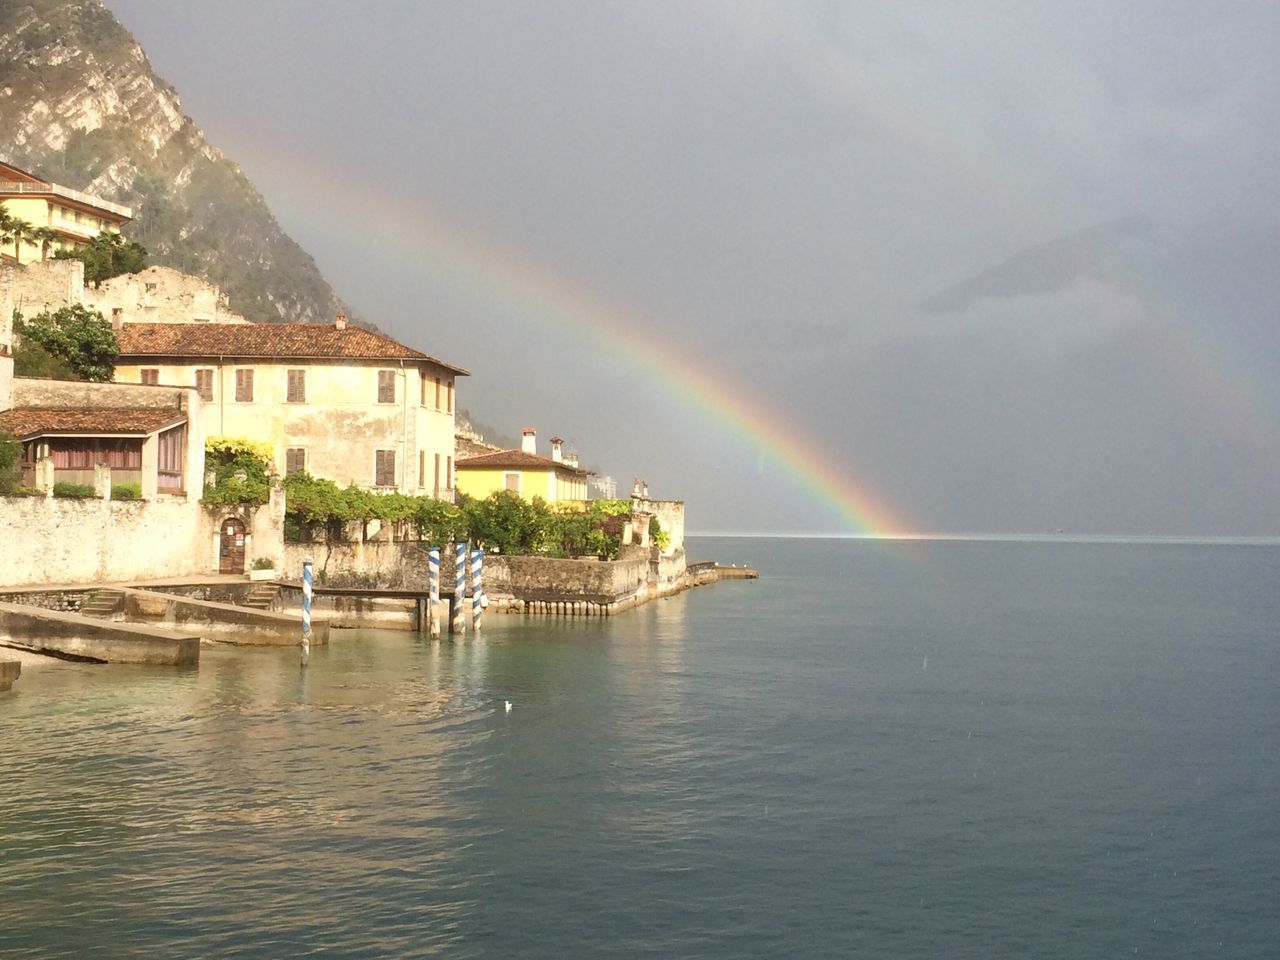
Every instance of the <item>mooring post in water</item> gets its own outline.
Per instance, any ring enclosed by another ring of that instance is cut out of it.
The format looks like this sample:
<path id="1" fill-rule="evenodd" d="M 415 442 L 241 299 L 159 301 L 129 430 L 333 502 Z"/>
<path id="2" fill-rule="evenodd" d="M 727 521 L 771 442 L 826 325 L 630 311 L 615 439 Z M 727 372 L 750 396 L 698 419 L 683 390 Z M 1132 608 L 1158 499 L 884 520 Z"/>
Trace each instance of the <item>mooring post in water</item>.
<path id="1" fill-rule="evenodd" d="M 309 556 L 303 559 L 302 584 L 302 629 L 301 647 L 304 658 L 309 652 L 309 644 L 311 632 L 311 612 L 313 588 L 313 559 Z"/>
<path id="2" fill-rule="evenodd" d="M 439 620 L 437 614 L 440 595 L 439 585 L 441 552 L 440 547 L 430 547 L 428 551 L 428 576 L 429 580 L 428 609 L 429 630 L 431 638 L 438 638 L 440 634 Z"/>
<path id="3" fill-rule="evenodd" d="M 455 571 L 455 583 L 452 608 L 453 612 L 451 632 L 460 634 L 465 633 L 466 615 L 465 611 L 466 589 L 467 547 L 466 542 L 455 542 L 454 549 Z"/>
<path id="4" fill-rule="evenodd" d="M 478 633 L 481 628 L 483 599 L 483 589 L 482 582 L 484 550 L 475 548 L 471 553 L 472 606 L 473 629 Z"/>

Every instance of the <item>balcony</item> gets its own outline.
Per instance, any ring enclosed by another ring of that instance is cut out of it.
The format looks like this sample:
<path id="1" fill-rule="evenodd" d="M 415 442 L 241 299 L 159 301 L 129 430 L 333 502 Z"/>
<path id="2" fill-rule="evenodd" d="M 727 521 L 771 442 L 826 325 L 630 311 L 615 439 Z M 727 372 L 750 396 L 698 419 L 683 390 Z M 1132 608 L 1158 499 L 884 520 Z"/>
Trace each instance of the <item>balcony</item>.
<path id="1" fill-rule="evenodd" d="M 89 195 L 85 193 L 53 183 L 16 181 L 0 181 L 0 196 L 11 195 L 40 195 L 54 197 L 111 212 L 125 219 L 132 219 L 132 211 L 129 207 Z"/>

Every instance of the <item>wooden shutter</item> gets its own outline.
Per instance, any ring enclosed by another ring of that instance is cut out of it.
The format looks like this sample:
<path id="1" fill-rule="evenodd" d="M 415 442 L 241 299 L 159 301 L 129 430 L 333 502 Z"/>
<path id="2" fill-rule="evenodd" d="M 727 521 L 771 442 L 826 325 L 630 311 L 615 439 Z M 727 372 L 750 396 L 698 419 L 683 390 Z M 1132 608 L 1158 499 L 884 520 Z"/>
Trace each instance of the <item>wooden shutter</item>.
<path id="1" fill-rule="evenodd" d="M 395 450 L 376 450 L 375 485 L 381 487 L 390 487 L 395 485 Z"/>
<path id="2" fill-rule="evenodd" d="M 212 401 L 213 373 L 213 369 L 197 369 L 195 372 L 195 383 L 198 394 L 202 400 L 208 401 Z"/>
<path id="3" fill-rule="evenodd" d="M 287 402 L 294 403 L 305 403 L 305 370 L 299 369 L 289 369 L 287 373 Z"/>
<path id="4" fill-rule="evenodd" d="M 250 368 L 236 369 L 236 402 L 253 402 L 253 387 L 254 371 Z"/>
<path id="5" fill-rule="evenodd" d="M 395 403 L 395 370 L 378 370 L 378 403 Z"/>
<path id="6" fill-rule="evenodd" d="M 288 475 L 306 470 L 306 454 L 304 448 L 286 448 L 286 458 L 285 473 Z"/>

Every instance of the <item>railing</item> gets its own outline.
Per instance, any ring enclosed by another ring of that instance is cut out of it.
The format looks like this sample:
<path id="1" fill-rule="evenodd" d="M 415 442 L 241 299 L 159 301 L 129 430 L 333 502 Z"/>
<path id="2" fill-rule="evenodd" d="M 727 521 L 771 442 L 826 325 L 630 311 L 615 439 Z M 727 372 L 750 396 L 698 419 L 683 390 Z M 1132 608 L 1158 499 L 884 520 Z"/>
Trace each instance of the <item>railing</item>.
<path id="1" fill-rule="evenodd" d="M 112 212 L 127 219 L 132 219 L 132 211 L 129 207 L 99 198 L 55 183 L 15 181 L 0 181 L 0 194 L 16 194 L 51 195 Z"/>

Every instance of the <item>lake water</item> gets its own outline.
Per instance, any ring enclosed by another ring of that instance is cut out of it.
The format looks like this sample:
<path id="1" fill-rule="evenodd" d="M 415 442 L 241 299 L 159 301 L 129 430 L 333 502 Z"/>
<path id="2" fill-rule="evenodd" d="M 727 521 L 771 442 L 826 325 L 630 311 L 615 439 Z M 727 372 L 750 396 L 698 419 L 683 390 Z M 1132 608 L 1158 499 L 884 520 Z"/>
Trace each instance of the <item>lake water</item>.
<path id="1" fill-rule="evenodd" d="M 1249 545 L 709 540 L 691 540 L 690 556 L 759 566 L 763 579 L 705 587 L 610 619 L 548 622 L 489 616 L 481 638 L 436 643 L 402 632 L 342 632 L 303 669 L 295 650 L 205 648 L 198 671 L 70 664 L 29 669 L 0 703 L 0 955 L 7 957 L 867 957 L 1276 957 L 1280 937 L 1280 547 Z"/>

